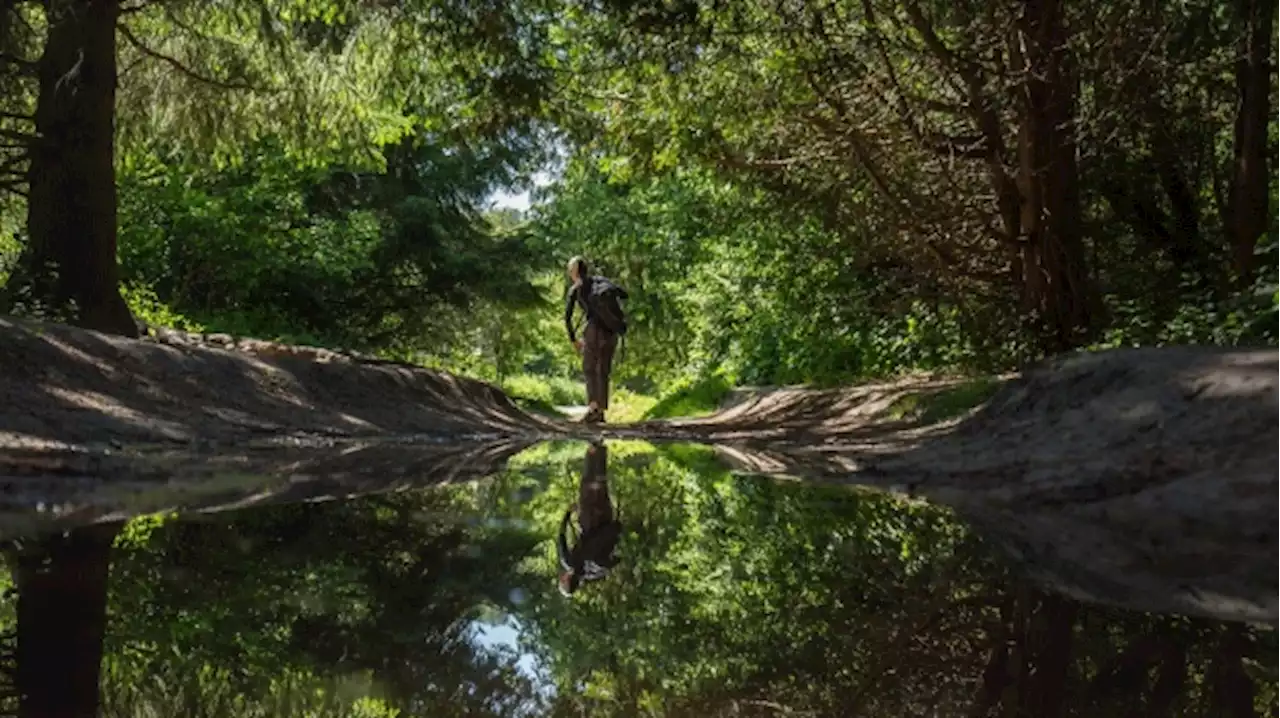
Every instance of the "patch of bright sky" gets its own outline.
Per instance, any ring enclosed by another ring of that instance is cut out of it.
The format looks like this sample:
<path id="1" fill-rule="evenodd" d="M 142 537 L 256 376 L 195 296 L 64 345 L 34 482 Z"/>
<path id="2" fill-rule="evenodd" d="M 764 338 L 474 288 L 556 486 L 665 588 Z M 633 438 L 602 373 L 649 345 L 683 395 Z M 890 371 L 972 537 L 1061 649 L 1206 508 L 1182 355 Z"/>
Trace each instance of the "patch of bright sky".
<path id="1" fill-rule="evenodd" d="M 471 623 L 472 637 L 476 645 L 485 650 L 492 651 L 509 651 L 517 655 L 516 668 L 538 686 L 539 692 L 546 696 L 554 695 L 554 686 L 549 676 L 535 654 L 520 649 L 519 638 L 522 627 L 519 621 L 513 616 L 508 616 L 503 622 L 494 624 L 477 621 Z"/>
<path id="2" fill-rule="evenodd" d="M 500 189 L 491 193 L 487 199 L 488 206 L 495 209 L 503 209 L 510 208 L 523 212 L 528 210 L 531 205 L 531 191 L 526 189 L 516 193 L 511 192 L 506 189 Z M 532 181 L 534 188 L 540 188 L 551 184 L 554 178 L 550 171 L 543 170 L 533 174 Z"/>

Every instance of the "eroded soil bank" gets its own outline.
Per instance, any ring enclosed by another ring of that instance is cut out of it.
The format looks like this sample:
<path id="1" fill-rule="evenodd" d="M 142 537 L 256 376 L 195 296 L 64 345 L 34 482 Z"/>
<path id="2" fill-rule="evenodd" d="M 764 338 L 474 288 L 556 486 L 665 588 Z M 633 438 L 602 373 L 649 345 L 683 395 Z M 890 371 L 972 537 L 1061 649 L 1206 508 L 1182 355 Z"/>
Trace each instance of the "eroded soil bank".
<path id="1" fill-rule="evenodd" d="M 1277 454 L 1277 351 L 1168 348 L 1115 351 L 1060 359 L 1005 383 L 981 409 L 952 420 L 929 422 L 896 410 L 906 400 L 941 396 L 962 386 L 957 380 L 910 380 L 829 390 L 775 389 L 746 398 L 710 417 L 593 428 L 526 413 L 491 384 L 416 367 L 320 349 L 164 331 L 145 340 L 131 340 L 63 326 L 0 317 L 0 453 L 0 476 L 109 474 L 110 461 L 62 466 L 50 456 L 106 456 L 126 450 L 184 450 L 219 456 L 243 447 L 296 447 L 307 452 L 349 441 L 524 442 L 589 435 L 697 441 L 751 448 L 756 456 L 785 451 L 789 464 L 819 466 L 821 473 L 866 483 L 912 487 L 943 496 L 947 487 L 1011 501 L 1055 492 L 1063 502 L 1128 493 L 1193 475 L 1213 475 L 1230 484 L 1246 476 L 1274 484 Z"/>

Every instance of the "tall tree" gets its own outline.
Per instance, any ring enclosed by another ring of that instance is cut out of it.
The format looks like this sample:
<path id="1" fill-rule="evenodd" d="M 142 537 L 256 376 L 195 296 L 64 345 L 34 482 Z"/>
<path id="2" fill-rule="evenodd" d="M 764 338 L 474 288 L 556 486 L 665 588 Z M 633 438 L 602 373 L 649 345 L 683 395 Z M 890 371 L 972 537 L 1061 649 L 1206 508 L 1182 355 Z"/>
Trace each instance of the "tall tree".
<path id="1" fill-rule="evenodd" d="M 138 329 L 119 292 L 116 247 L 115 134 L 114 115 L 117 78 L 115 28 L 120 10 L 119 0 L 49 0 L 43 5 L 47 27 L 43 50 L 36 64 L 38 87 L 34 116 L 34 134 L 27 147 L 27 244 L 14 280 L 8 286 L 11 303 L 17 296 L 87 328 L 135 337 Z"/>
<path id="2" fill-rule="evenodd" d="M 1260 237 L 1269 227 L 1274 228 L 1274 217 L 1270 217 L 1275 150 L 1270 141 L 1270 124 L 1274 120 L 1273 79 L 1276 68 L 1272 45 L 1275 32 L 1276 6 L 1261 0 L 1238 0 L 1230 5 L 1237 38 L 1235 67 L 1237 103 L 1234 131 L 1234 158 L 1228 209 L 1228 222 L 1233 269 L 1241 282 L 1251 283 L 1257 263 L 1255 252 Z"/>

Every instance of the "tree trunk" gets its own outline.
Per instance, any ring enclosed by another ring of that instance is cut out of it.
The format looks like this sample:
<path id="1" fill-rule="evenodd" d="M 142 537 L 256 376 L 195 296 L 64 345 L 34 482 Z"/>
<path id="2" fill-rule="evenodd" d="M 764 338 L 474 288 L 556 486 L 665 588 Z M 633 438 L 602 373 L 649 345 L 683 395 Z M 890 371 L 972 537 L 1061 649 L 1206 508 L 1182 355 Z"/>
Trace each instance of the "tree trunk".
<path id="1" fill-rule="evenodd" d="M 20 697 L 19 717 L 25 718 L 95 718 L 98 710 L 102 646 L 107 620 L 107 591 L 111 544 L 121 525 L 117 524 L 89 528 L 50 540 L 19 557 L 16 572 L 18 637 L 16 682 Z"/>
<path id="2" fill-rule="evenodd" d="M 1257 264 L 1254 252 L 1258 240 L 1267 229 L 1269 212 L 1268 123 L 1272 115 L 1270 97 L 1270 71 L 1273 25 L 1276 7 L 1268 0 L 1239 0 L 1234 4 L 1240 31 L 1239 47 L 1235 70 L 1238 98 L 1234 144 L 1234 164 L 1228 202 L 1228 217 L 1224 219 L 1229 233 L 1233 268 L 1240 283 L 1251 282 Z"/>
<path id="3" fill-rule="evenodd" d="M 1182 695 L 1187 676 L 1187 657 L 1186 648 L 1181 637 L 1164 639 L 1157 677 L 1148 702 L 1146 713 L 1147 718 L 1172 718 L 1178 698 Z"/>
<path id="4" fill-rule="evenodd" d="M 1009 681 L 1008 663 L 1009 659 L 1009 638 L 1007 630 L 1007 616 L 1003 615 L 999 627 L 988 636 L 991 646 L 980 684 L 968 714 L 969 718 L 986 718 L 998 703 Z"/>
<path id="5" fill-rule="evenodd" d="M 1020 109 L 1018 186 L 1021 193 L 1020 254 L 1016 262 L 1021 281 L 1025 308 L 1040 327 L 1042 348 L 1051 354 L 1081 346 L 1088 339 L 1093 328 L 1096 303 L 1086 260 L 1082 235 L 1081 204 L 1075 136 L 1076 88 L 1064 17 L 1064 0 L 1025 0 L 1012 55 L 1019 60 L 1027 78 L 1019 90 Z"/>
<path id="6" fill-rule="evenodd" d="M 1067 682 L 1071 672 L 1072 648 L 1078 605 L 1072 600 L 1041 593 L 1038 608 L 1032 617 L 1029 634 L 1035 672 L 1030 678 L 1027 694 L 1028 700 L 1021 713 L 1028 718 L 1056 718 L 1062 715 L 1067 701 Z"/>
<path id="7" fill-rule="evenodd" d="M 1216 648 L 1207 676 L 1210 687 L 1211 715 L 1226 718 L 1255 718 L 1257 714 L 1254 705 L 1254 684 L 1244 671 L 1242 661 L 1247 645 L 1247 641 L 1243 626 L 1234 625 L 1224 630 Z"/>
<path id="8" fill-rule="evenodd" d="M 34 304 L 65 313 L 68 320 L 84 328 L 135 337 L 139 332 L 118 288 L 116 190 L 114 174 L 114 105 L 117 80 L 115 26 L 119 11 L 119 0 L 45 0 L 48 31 L 44 52 L 38 64 L 39 90 L 35 115 L 36 140 L 30 150 L 28 214 L 29 243 L 18 275 Z"/>

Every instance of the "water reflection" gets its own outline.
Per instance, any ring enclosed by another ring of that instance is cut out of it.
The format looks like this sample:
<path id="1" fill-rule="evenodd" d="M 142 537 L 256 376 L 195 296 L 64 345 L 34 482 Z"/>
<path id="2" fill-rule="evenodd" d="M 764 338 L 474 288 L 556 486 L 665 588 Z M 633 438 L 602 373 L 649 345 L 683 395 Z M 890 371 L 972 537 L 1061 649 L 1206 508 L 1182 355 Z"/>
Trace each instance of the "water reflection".
<path id="1" fill-rule="evenodd" d="M 556 546 L 561 569 L 558 583 L 564 596 L 572 595 L 585 582 L 597 581 L 606 577 L 617 562 L 615 552 L 622 530 L 622 523 L 616 519 L 609 491 L 607 471 L 608 455 L 604 442 L 593 442 L 586 449 L 584 467 L 579 485 L 578 500 L 565 513 L 560 523 Z M 574 532 L 571 524 L 575 513 L 578 520 L 578 531 Z M 567 534 L 573 534 L 573 545 L 570 546 Z"/>
<path id="2" fill-rule="evenodd" d="M 1276 713 L 1276 633 L 1243 625 L 1100 608 L 1038 591 L 1017 577 L 946 510 L 869 491 L 788 483 L 730 473 L 702 446 L 544 444 L 516 457 L 508 470 L 483 481 L 319 503 L 271 505 L 213 515 L 138 519 L 8 547 L 13 589 L 0 604 L 0 619 L 17 638 L 15 679 L 24 716 L 311 716 L 564 715 L 777 716 L 1244 716 Z M 604 581 L 574 582 L 601 573 L 590 565 L 609 569 Z M 567 569 L 574 596 L 561 595 Z"/>

